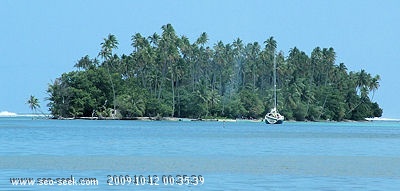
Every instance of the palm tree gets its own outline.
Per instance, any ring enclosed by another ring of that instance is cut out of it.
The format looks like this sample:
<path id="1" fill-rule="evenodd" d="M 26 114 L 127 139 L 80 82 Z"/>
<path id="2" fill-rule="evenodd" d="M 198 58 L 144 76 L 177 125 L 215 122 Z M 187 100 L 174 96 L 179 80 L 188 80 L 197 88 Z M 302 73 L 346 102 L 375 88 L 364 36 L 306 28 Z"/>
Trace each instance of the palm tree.
<path id="1" fill-rule="evenodd" d="M 265 41 L 264 42 L 265 46 L 264 55 L 264 61 L 265 59 L 266 63 L 264 63 L 264 67 L 267 68 L 265 69 L 272 68 L 275 57 L 277 45 L 277 42 L 272 36 Z M 265 78 L 273 76 L 272 75 L 271 73 L 273 72 L 272 70 L 268 70 L 269 73 L 270 71 L 270 74 L 267 74 L 267 71 L 266 74 L 268 76 L 263 77 Z"/>
<path id="2" fill-rule="evenodd" d="M 134 47 L 136 52 L 139 52 L 141 49 L 145 47 L 146 43 L 146 41 L 147 41 L 145 37 L 143 37 L 140 33 L 136 33 L 136 34 L 132 36 L 131 41 L 132 39 L 132 44 L 131 42 L 132 47 Z"/>
<path id="3" fill-rule="evenodd" d="M 151 44 L 153 44 L 154 47 L 157 47 L 160 39 L 160 36 L 156 33 L 152 33 L 154 34 L 148 37 L 148 38 Z"/>
<path id="4" fill-rule="evenodd" d="M 34 114 L 36 114 L 38 108 L 40 108 L 39 100 L 35 97 L 36 96 L 31 95 L 28 101 L 27 100 L 27 105 L 28 103 L 29 107 Z"/>
<path id="5" fill-rule="evenodd" d="M 149 68 L 149 66 L 151 58 L 151 50 L 150 43 L 147 38 L 144 37 L 139 33 L 134 34 L 131 39 L 132 41 L 131 45 L 136 50 L 132 53 L 135 64 L 135 66 L 134 70 L 138 70 L 137 71 L 136 75 L 142 80 L 142 86 L 147 88 L 146 78 L 147 68 Z"/>
<path id="6" fill-rule="evenodd" d="M 161 55 L 161 59 L 163 64 L 162 71 L 162 81 L 165 81 L 168 70 L 170 72 L 170 76 L 172 95 L 172 108 L 171 115 L 173 118 L 175 111 L 175 82 L 177 78 L 177 64 L 176 62 L 179 58 L 179 50 L 178 52 L 179 39 L 175 32 L 175 31 L 171 24 L 167 24 L 162 26 L 162 30 L 163 30 L 159 46 L 160 46 L 162 52 Z M 159 91 L 158 99 L 160 99 L 162 90 L 162 85 L 164 84 L 161 84 Z"/>
<path id="7" fill-rule="evenodd" d="M 247 58 L 247 62 L 246 65 L 245 65 L 248 70 L 249 77 L 249 81 L 252 81 L 251 86 L 253 91 L 255 92 L 256 86 L 257 73 L 258 71 L 259 65 L 258 60 L 259 62 L 260 49 L 260 45 L 256 42 L 252 43 L 250 43 L 246 45 L 245 50 L 245 54 Z"/>
<path id="8" fill-rule="evenodd" d="M 91 61 L 90 57 L 87 55 L 83 57 L 79 60 L 78 61 L 74 66 L 75 67 L 79 70 L 81 69 L 86 70 L 90 69 L 91 68 L 95 67 L 95 63 L 92 59 Z"/>
<path id="9" fill-rule="evenodd" d="M 342 73 L 347 74 L 347 68 L 344 63 L 340 63 L 338 68 L 340 72 L 344 72 Z"/>
<path id="10" fill-rule="evenodd" d="M 322 72 L 320 72 L 318 71 L 323 71 L 322 62 L 322 51 L 320 47 L 315 47 L 317 48 L 314 48 L 311 54 L 310 59 L 311 70 L 310 79 L 316 86 L 321 86 L 322 84 Z"/>
<path id="11" fill-rule="evenodd" d="M 357 87 L 360 91 L 361 95 L 361 97 L 366 97 L 368 93 L 370 82 L 371 77 L 369 73 L 367 73 L 363 68 L 361 71 L 356 73 L 356 83 Z"/>
<path id="12" fill-rule="evenodd" d="M 201 72 L 202 68 L 202 64 L 204 64 L 205 63 L 204 58 L 206 56 L 205 49 L 204 45 L 209 41 L 208 36 L 206 32 L 204 32 L 200 34 L 200 35 L 194 43 L 189 46 L 191 46 L 190 48 L 192 52 L 192 60 L 193 60 L 190 66 L 191 66 L 191 73 L 192 81 L 191 79 L 192 87 L 192 92 L 195 92 L 195 89 L 199 87 L 198 86 L 199 82 L 202 77 L 202 73 Z"/>
<path id="13" fill-rule="evenodd" d="M 272 36 L 269 38 L 265 41 L 264 40 L 265 48 L 268 52 L 269 54 L 273 54 L 269 56 L 274 56 L 277 46 L 277 43 L 275 39 Z"/>
<path id="14" fill-rule="evenodd" d="M 371 79 L 369 85 L 370 92 L 371 91 L 373 92 L 371 100 L 373 100 L 375 92 L 379 87 L 380 86 L 379 81 L 380 81 L 380 77 L 381 76 L 377 75 Z"/>
<path id="15" fill-rule="evenodd" d="M 197 38 L 196 44 L 203 46 L 207 43 L 209 39 L 208 40 L 208 36 L 206 32 L 203 32 L 198 39 Z"/>
<path id="16" fill-rule="evenodd" d="M 105 41 L 100 44 L 102 47 L 101 52 L 100 50 L 99 56 L 100 56 L 105 60 L 109 60 L 111 59 L 113 54 L 112 55 L 112 50 L 118 48 L 118 44 L 119 44 L 115 36 L 116 35 L 109 34 L 108 37 L 103 39 Z"/>
<path id="17" fill-rule="evenodd" d="M 369 99 L 368 96 L 370 90 L 374 91 L 373 92 L 373 94 L 372 98 L 373 98 L 375 90 L 378 89 L 379 85 L 380 76 L 378 75 L 373 78 L 370 77 L 372 76 L 363 69 L 361 71 L 354 74 L 355 76 L 355 82 L 357 91 L 359 91 L 361 100 L 360 103 L 359 103 L 348 112 L 349 113 L 365 102 L 366 99 Z"/>
<path id="18" fill-rule="evenodd" d="M 103 59 L 105 63 L 108 63 L 107 67 L 106 67 L 108 72 L 112 88 L 113 94 L 113 101 L 114 113 L 116 110 L 116 106 L 115 101 L 116 103 L 116 97 L 114 85 L 111 75 L 110 70 L 111 64 L 110 62 L 113 57 L 112 50 L 118 48 L 118 44 L 119 44 L 115 36 L 111 34 L 109 34 L 107 38 L 104 38 L 104 42 L 101 43 L 102 48 L 99 54 L 99 56 Z"/>
<path id="19" fill-rule="evenodd" d="M 243 41 L 239 38 L 238 38 L 233 42 L 232 47 L 233 45 L 233 56 L 235 61 L 234 68 L 234 70 L 233 68 L 235 74 L 233 82 L 234 83 L 233 88 L 235 90 L 239 89 L 239 86 L 242 85 L 243 80 L 242 76 L 243 72 L 244 59 L 245 57 L 244 52 L 244 48 Z"/>

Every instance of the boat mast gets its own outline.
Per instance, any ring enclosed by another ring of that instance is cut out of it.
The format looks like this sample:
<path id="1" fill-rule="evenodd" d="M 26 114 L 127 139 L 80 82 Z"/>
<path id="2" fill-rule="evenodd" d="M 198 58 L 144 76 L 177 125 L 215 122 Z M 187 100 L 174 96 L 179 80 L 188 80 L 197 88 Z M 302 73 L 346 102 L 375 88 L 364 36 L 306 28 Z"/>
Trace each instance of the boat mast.
<path id="1" fill-rule="evenodd" d="M 274 82 L 274 109 L 277 110 L 276 107 L 277 109 L 277 101 L 276 86 L 276 60 L 275 51 L 274 53 L 273 57 L 274 56 L 273 60 L 274 66 L 273 74 Z"/>

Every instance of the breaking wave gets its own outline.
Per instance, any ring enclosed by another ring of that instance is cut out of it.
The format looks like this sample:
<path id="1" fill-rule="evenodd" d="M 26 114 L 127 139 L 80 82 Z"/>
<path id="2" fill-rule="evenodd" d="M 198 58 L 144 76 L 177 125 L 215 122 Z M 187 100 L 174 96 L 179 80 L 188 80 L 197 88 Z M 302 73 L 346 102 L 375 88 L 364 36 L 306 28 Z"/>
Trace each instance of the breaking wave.
<path id="1" fill-rule="evenodd" d="M 389 121 L 396 122 L 400 122 L 400 119 L 392 118 L 375 117 L 373 118 L 364 118 L 368 121 Z"/>
<path id="2" fill-rule="evenodd" d="M 18 114 L 13 112 L 5 111 L 1 111 L 0 113 L 0 117 L 46 117 L 45 115 L 41 114 Z"/>
<path id="3" fill-rule="evenodd" d="M 0 117 L 16 117 L 19 116 L 15 113 L 7 111 L 1 111 L 0 113 Z"/>

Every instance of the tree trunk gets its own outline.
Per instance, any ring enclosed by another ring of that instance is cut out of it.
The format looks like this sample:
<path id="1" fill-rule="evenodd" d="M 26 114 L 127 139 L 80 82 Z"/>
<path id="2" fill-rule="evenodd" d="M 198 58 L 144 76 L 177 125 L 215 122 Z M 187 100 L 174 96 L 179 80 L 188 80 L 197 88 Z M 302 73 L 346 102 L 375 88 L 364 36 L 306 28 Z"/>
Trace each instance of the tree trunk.
<path id="1" fill-rule="evenodd" d="M 163 84 L 163 83 L 165 80 L 165 74 L 166 76 L 165 72 L 166 74 L 167 61 L 165 61 L 163 65 L 162 72 L 162 79 L 161 79 L 159 91 L 158 96 L 158 101 L 161 97 L 162 90 Z"/>
<path id="2" fill-rule="evenodd" d="M 174 117 L 175 105 L 175 96 L 174 81 L 174 77 L 173 73 L 174 74 L 172 70 L 171 73 L 171 80 L 172 96 L 172 110 L 171 117 Z"/>

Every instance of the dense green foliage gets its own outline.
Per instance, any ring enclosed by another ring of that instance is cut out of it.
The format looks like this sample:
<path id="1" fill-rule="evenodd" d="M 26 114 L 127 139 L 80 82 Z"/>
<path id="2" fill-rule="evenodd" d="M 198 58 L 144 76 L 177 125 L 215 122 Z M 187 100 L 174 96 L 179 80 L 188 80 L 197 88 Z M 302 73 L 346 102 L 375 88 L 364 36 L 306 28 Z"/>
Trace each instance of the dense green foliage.
<path id="1" fill-rule="evenodd" d="M 343 63 L 335 64 L 335 49 L 316 47 L 309 56 L 295 47 L 290 50 L 286 58 L 282 52 L 276 52 L 277 43 L 272 36 L 264 42 L 264 47 L 257 42 L 245 44 L 239 38 L 229 45 L 219 41 L 213 47 L 205 46 L 208 40 L 207 33 L 202 33 L 195 43 L 184 36 L 178 37 L 171 24 L 162 26 L 162 35 L 155 33 L 147 38 L 138 33 L 132 36 L 133 51 L 129 54 L 120 56 L 112 53 L 119 46 L 115 35 L 108 35 L 101 44 L 101 50 L 97 57 L 93 59 L 88 56 L 83 57 L 74 65 L 78 70 L 62 74 L 48 87 L 50 112 L 56 117 L 111 116 L 115 110 L 118 117 L 163 116 L 197 118 L 216 117 L 239 118 L 261 118 L 273 107 L 273 63 L 275 58 L 277 65 L 278 109 L 287 119 L 302 120 L 335 120 L 340 121 L 345 119 L 360 120 L 366 117 L 381 116 L 382 112 L 377 103 L 372 102 L 373 94 L 379 86 L 380 75 L 373 77 L 365 71 L 349 72 Z"/>

